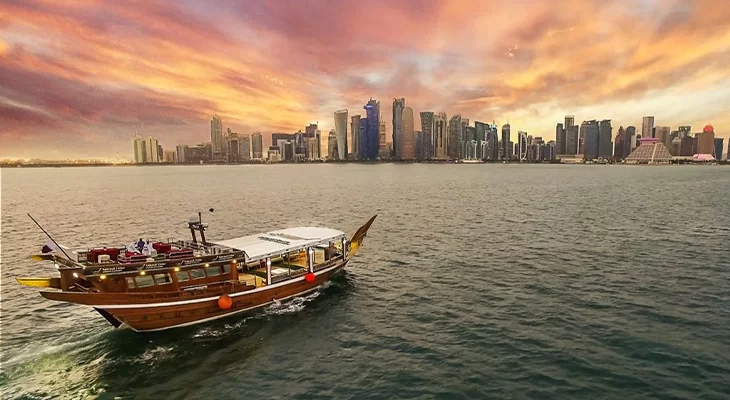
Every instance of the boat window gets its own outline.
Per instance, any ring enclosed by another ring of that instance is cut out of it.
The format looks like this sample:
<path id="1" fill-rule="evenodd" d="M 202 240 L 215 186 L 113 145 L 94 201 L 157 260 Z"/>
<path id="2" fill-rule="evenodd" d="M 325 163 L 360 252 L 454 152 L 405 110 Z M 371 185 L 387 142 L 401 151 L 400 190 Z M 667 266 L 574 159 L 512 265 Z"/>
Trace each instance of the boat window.
<path id="1" fill-rule="evenodd" d="M 163 273 L 161 274 L 155 274 L 154 277 L 155 283 L 159 285 L 162 285 L 171 283 L 171 278 L 169 273 Z"/>
<path id="2" fill-rule="evenodd" d="M 207 276 L 212 277 L 210 276 L 215 276 L 220 275 L 220 266 L 210 266 L 205 268 Z"/>
<path id="3" fill-rule="evenodd" d="M 189 280 L 190 278 L 187 271 L 178 271 L 177 274 L 177 278 L 178 282 L 183 282 Z"/>
<path id="4" fill-rule="evenodd" d="M 135 278 L 136 282 L 138 288 L 153 286 L 154 285 L 154 281 L 152 276 L 146 275 L 140 275 L 142 276 L 138 276 Z"/>
<path id="5" fill-rule="evenodd" d="M 205 274 L 203 270 L 199 268 L 195 268 L 188 271 L 190 275 L 191 279 L 197 279 L 204 278 L 205 276 Z"/>
<path id="6" fill-rule="evenodd" d="M 127 288 L 132 289 L 136 288 L 136 285 L 133 277 L 126 277 L 125 279 L 127 287 Z"/>
<path id="7" fill-rule="evenodd" d="M 231 269 L 230 264 L 224 264 L 222 268 L 224 274 L 229 274 Z"/>

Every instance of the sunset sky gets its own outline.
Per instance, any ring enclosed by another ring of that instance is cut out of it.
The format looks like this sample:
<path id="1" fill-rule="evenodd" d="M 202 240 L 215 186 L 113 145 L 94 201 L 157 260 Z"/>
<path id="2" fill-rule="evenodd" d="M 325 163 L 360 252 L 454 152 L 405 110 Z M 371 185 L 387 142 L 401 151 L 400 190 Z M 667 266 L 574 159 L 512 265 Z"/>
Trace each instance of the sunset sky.
<path id="1" fill-rule="evenodd" d="M 445 111 L 449 116 L 458 113 L 471 120 L 513 124 L 511 128 L 553 140 L 556 125 L 567 114 L 575 114 L 577 123 L 589 119 L 613 119 L 614 135 L 619 125 L 641 126 L 642 115 L 654 115 L 659 126 L 691 125 L 695 133 L 711 122 L 718 136 L 729 137 L 730 125 L 730 2 L 702 0 L 547 1 L 525 0 L 495 1 L 373 1 L 305 0 L 191 1 L 4 0 L 0 2 L 0 158 L 23 158 L 132 157 L 132 138 L 135 132 L 157 136 L 164 148 L 210 141 L 209 119 L 214 112 L 222 116 L 224 126 L 240 133 L 263 132 L 266 144 L 272 132 L 294 132 L 318 120 L 324 137 L 334 125 L 333 112 L 345 108 L 358 115 L 369 98 L 380 99 L 390 141 L 392 99 L 403 96 L 414 111 Z"/>

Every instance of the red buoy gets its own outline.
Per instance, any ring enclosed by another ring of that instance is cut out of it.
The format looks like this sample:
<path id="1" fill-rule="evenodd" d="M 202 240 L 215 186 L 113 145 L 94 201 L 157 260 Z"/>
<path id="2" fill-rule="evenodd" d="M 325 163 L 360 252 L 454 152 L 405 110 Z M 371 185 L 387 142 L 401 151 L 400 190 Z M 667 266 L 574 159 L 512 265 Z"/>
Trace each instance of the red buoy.
<path id="1" fill-rule="evenodd" d="M 312 273 L 310 272 L 305 275 L 305 280 L 310 283 L 314 281 L 315 279 L 315 275 Z"/>
<path id="2" fill-rule="evenodd" d="M 218 304 L 220 308 L 225 310 L 231 308 L 233 302 L 231 298 L 231 297 L 226 294 L 225 294 L 218 298 Z"/>

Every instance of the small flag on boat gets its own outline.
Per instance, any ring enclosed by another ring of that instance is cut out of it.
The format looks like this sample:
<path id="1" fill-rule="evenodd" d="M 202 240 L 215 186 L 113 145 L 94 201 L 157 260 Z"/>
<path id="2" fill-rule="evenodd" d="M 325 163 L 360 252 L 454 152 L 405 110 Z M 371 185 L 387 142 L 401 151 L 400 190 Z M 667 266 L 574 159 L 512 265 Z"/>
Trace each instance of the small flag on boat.
<path id="1" fill-rule="evenodd" d="M 55 250 L 56 248 L 55 244 L 53 243 L 54 242 L 49 240 L 42 248 L 41 252 L 44 254 L 49 253 Z"/>

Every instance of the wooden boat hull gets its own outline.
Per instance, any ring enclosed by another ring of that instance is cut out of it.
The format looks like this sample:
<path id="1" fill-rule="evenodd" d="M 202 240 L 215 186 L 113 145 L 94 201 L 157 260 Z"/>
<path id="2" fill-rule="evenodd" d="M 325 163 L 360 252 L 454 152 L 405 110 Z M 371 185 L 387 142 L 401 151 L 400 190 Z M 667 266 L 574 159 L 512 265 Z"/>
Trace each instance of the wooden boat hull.
<path id="1" fill-rule="evenodd" d="M 41 291 L 42 296 L 49 299 L 93 306 L 98 311 L 114 326 L 124 324 L 139 332 L 162 330 L 205 322 L 265 306 L 277 301 L 305 294 L 315 290 L 328 281 L 347 264 L 348 260 L 343 261 L 316 272 L 314 282 L 307 282 L 303 276 L 271 285 L 249 290 L 236 291 L 230 287 L 220 287 L 217 292 L 208 291 L 181 297 L 179 293 L 161 293 L 131 294 L 125 297 L 118 294 L 57 292 Z M 220 308 L 217 301 L 226 293 L 232 300 L 231 308 L 226 309 Z"/>

